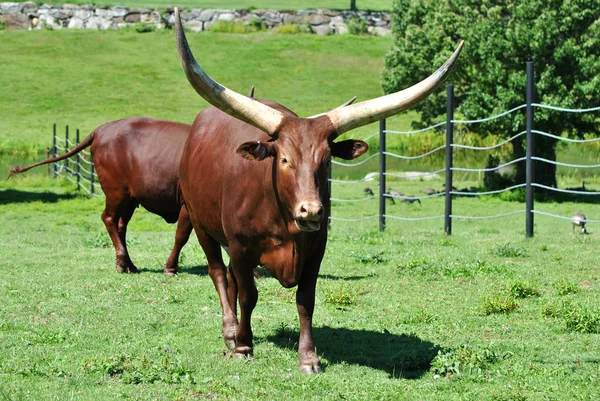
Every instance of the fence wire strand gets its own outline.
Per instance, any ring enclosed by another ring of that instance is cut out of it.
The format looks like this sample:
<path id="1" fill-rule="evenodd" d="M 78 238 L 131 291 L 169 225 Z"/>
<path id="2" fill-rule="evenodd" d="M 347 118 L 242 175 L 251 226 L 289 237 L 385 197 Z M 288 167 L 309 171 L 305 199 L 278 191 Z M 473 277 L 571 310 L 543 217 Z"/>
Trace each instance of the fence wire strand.
<path id="1" fill-rule="evenodd" d="M 518 214 L 525 213 L 526 211 L 524 208 L 523 210 L 515 211 L 507 213 L 497 215 L 489 216 L 472 216 L 454 215 L 450 215 L 450 217 L 459 219 L 474 220 L 478 220 L 493 219 L 497 218 L 506 217 Z"/>
<path id="2" fill-rule="evenodd" d="M 522 158 L 515 159 L 511 161 L 492 168 L 472 168 L 453 167 L 450 169 L 454 171 L 473 172 L 487 172 L 497 170 L 515 163 L 521 162 L 526 160 L 526 157 L 520 157 Z"/>
<path id="3" fill-rule="evenodd" d="M 544 136 L 563 141 L 573 143 L 587 143 L 596 142 L 600 141 L 600 138 L 584 139 L 580 140 L 576 139 L 566 138 L 548 133 L 543 131 L 536 130 L 532 130 L 532 133 Z"/>
<path id="4" fill-rule="evenodd" d="M 525 185 L 527 184 L 523 183 L 519 184 L 499 190 L 480 192 L 470 192 L 450 191 L 451 195 L 473 196 L 481 196 L 485 195 L 498 194 L 500 193 L 509 191 L 518 188 L 527 186 Z"/>
<path id="5" fill-rule="evenodd" d="M 560 166 L 570 167 L 577 168 L 596 168 L 600 167 L 600 164 L 590 165 L 582 165 L 565 163 L 551 160 L 539 157 L 532 156 L 531 159 L 534 160 Z"/>
<path id="6" fill-rule="evenodd" d="M 574 194 L 581 195 L 600 195 L 600 192 L 588 191 L 573 190 L 565 189 L 561 189 L 552 187 L 537 183 L 532 183 L 531 185 L 535 187 L 541 188 L 552 191 L 557 192 Z"/>
<path id="7" fill-rule="evenodd" d="M 596 107 L 589 108 L 583 109 L 574 109 L 564 108 L 556 106 L 553 106 L 536 103 L 532 103 L 532 106 L 542 108 L 558 111 L 576 113 L 583 113 L 596 111 L 600 111 L 600 106 Z"/>
<path id="8" fill-rule="evenodd" d="M 458 144 L 454 143 L 450 145 L 451 147 L 472 150 L 490 150 L 501 147 L 502 146 L 510 142 L 520 136 L 526 134 L 527 131 L 523 131 L 502 142 L 498 144 L 486 147 L 480 147 Z"/>
<path id="9" fill-rule="evenodd" d="M 537 210 L 532 210 L 532 213 L 543 215 L 564 220 L 572 221 L 572 217 L 567 217 L 554 214 Z M 600 223 L 600 220 L 596 220 L 586 219 L 585 221 L 586 225 L 588 223 Z"/>
<path id="10" fill-rule="evenodd" d="M 403 131 L 385 130 L 384 133 L 387 133 L 395 135 L 410 135 L 414 134 L 421 133 L 446 125 L 446 122 L 441 122 L 422 129 L 410 131 Z"/>
<path id="11" fill-rule="evenodd" d="M 526 107 L 526 103 L 521 105 L 514 108 L 499 114 L 486 118 L 474 120 L 452 120 L 452 123 L 471 124 L 487 122 L 502 117 L 511 113 L 518 110 Z"/>
<path id="12" fill-rule="evenodd" d="M 389 152 L 383 152 L 384 154 L 385 155 L 401 159 L 412 160 L 414 160 L 426 157 L 438 151 L 445 149 L 447 147 L 444 145 L 442 145 L 428 152 L 415 156 L 404 156 Z"/>

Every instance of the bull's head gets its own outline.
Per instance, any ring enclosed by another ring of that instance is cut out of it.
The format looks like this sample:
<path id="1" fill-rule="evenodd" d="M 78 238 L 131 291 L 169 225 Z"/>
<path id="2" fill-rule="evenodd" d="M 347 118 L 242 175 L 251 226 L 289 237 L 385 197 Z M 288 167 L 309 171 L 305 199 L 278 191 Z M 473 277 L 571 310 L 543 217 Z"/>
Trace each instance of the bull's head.
<path id="1" fill-rule="evenodd" d="M 247 159 L 260 161 L 269 158 L 273 158 L 278 196 L 293 218 L 298 229 L 305 231 L 318 231 L 324 216 L 323 203 L 326 192 L 328 172 L 332 156 L 349 160 L 361 156 L 369 149 L 364 141 L 357 140 L 333 141 L 342 133 L 396 114 L 411 107 L 429 95 L 449 74 L 462 48 L 462 42 L 444 65 L 428 78 L 409 88 L 392 94 L 335 109 L 328 112 L 307 118 L 301 118 L 291 113 L 237 93 L 216 82 L 205 73 L 193 57 L 181 25 L 178 9 L 176 7 L 175 14 L 178 54 L 185 73 L 192 86 L 206 101 L 223 111 L 263 131 L 272 138 L 266 142 L 245 142 L 238 147 L 237 153 Z"/>

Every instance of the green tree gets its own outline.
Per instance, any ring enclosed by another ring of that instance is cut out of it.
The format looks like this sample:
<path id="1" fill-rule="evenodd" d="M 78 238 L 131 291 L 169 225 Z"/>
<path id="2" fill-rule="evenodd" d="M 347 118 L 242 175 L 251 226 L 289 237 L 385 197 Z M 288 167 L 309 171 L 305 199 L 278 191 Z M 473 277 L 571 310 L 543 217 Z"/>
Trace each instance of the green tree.
<path id="1" fill-rule="evenodd" d="M 451 81 L 455 83 L 457 114 L 468 119 L 478 119 L 495 115 L 524 103 L 526 82 L 525 67 L 527 61 L 534 61 L 536 102 L 566 108 L 586 108 L 600 105 L 600 0 L 536 0 L 520 1 L 498 0 L 442 0 L 438 1 L 416 0 L 395 0 L 393 12 L 395 40 L 393 47 L 386 57 L 382 80 L 384 92 L 393 92 L 420 80 L 431 71 L 432 66 L 438 65 L 446 59 L 462 38 L 466 43 Z M 557 135 L 566 134 L 574 138 L 599 130 L 598 113 L 567 113 L 535 108 L 535 129 Z M 489 123 L 469 125 L 470 129 L 482 135 L 493 133 L 509 137 L 525 129 L 525 112 L 522 110 Z M 422 127 L 441 120 L 445 112 L 446 95 L 444 91 L 438 91 L 416 108 L 421 112 L 421 121 L 415 125 Z M 556 166 L 536 161 L 535 170 L 536 182 L 556 187 Z M 536 156 L 556 161 L 555 140 L 538 134 L 535 148 Z M 513 141 L 513 157 L 524 156 L 523 135 Z M 517 165 L 516 182 L 524 182 L 524 162 Z"/>

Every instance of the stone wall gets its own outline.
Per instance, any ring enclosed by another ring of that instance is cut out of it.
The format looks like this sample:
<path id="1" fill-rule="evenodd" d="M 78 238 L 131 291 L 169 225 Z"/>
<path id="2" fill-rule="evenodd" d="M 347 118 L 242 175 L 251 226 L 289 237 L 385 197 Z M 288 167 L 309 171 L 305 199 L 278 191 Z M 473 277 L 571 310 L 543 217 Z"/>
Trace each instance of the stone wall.
<path id="1" fill-rule="evenodd" d="M 33 1 L 23 3 L 9 2 L 0 2 L 0 22 L 7 29 L 94 29 L 98 30 L 117 29 L 138 23 L 150 24 L 160 29 L 174 25 L 173 9 L 168 9 L 162 13 L 157 10 L 148 8 L 130 8 L 121 6 L 107 7 L 68 4 L 53 6 L 46 4 L 39 6 Z M 181 16 L 184 26 L 191 31 L 200 31 L 207 30 L 218 21 L 233 21 L 245 24 L 261 24 L 269 29 L 285 24 L 297 24 L 304 30 L 321 35 L 336 34 L 344 34 L 349 32 L 348 24 L 357 21 L 364 25 L 370 34 L 387 35 L 391 33 L 390 14 L 383 12 L 351 11 L 339 11 L 322 9 L 314 10 L 285 11 L 271 10 L 243 10 L 192 9 L 182 11 Z"/>

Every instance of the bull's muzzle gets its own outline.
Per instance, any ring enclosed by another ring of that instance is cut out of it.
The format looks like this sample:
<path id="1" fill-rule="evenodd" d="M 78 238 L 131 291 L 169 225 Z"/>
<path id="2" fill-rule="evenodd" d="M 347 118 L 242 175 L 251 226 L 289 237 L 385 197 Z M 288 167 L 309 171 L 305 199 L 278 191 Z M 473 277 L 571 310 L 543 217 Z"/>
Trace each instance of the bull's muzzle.
<path id="1" fill-rule="evenodd" d="M 295 225 L 302 231 L 311 232 L 317 231 L 320 229 L 324 214 L 323 204 L 320 202 L 301 202 L 296 209 L 294 216 Z"/>

